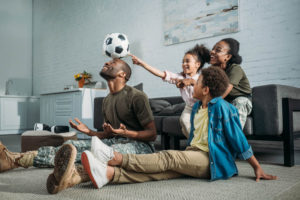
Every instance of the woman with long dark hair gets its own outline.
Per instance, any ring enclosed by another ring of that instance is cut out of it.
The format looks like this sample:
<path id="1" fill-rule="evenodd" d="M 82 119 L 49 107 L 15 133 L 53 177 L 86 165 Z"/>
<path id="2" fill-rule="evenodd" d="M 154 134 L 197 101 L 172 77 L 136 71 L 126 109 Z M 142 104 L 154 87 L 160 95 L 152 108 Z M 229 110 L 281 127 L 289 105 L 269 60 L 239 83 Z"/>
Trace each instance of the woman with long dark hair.
<path id="1" fill-rule="evenodd" d="M 239 42 L 232 38 L 223 39 L 217 43 L 215 45 L 211 51 L 211 57 L 210 62 L 213 66 L 217 66 L 223 69 L 226 73 L 229 79 L 230 83 L 228 87 L 223 96 L 223 98 L 234 105 L 238 110 L 241 123 L 242 127 L 244 127 L 247 117 L 251 112 L 252 108 L 251 95 L 251 88 L 247 77 L 244 71 L 240 65 L 242 62 L 242 58 L 239 54 Z"/>

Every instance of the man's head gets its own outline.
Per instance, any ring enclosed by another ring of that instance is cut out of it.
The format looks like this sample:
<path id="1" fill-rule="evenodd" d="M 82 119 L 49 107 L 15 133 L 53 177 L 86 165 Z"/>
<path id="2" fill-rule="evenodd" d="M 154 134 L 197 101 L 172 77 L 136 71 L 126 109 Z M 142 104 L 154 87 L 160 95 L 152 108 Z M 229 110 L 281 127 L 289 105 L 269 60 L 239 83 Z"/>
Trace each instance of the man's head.
<path id="1" fill-rule="evenodd" d="M 201 74 L 198 79 L 196 84 L 194 87 L 194 92 L 193 97 L 202 100 L 205 96 L 210 95 L 211 98 L 216 98 L 214 97 L 222 96 L 226 90 L 229 84 L 229 80 L 225 72 L 221 68 L 217 67 L 207 67 L 209 68 L 202 69 Z"/>
<path id="2" fill-rule="evenodd" d="M 131 69 L 129 65 L 127 63 L 120 59 L 113 59 L 112 61 L 106 62 L 99 74 L 101 74 L 99 75 L 108 81 L 109 80 L 111 80 L 117 78 L 118 76 L 125 79 L 125 83 L 126 82 L 130 79 L 131 73 Z"/>

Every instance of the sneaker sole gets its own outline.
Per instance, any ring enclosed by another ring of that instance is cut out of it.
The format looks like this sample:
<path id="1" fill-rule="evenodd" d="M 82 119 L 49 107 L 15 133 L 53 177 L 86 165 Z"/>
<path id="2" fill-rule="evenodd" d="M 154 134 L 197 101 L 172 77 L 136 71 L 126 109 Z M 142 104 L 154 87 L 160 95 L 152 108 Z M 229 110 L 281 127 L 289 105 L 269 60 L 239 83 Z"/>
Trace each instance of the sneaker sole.
<path id="1" fill-rule="evenodd" d="M 88 174 L 88 175 L 93 183 L 94 187 L 95 186 L 98 190 L 99 188 L 91 172 L 91 171 L 88 158 L 87 154 L 84 151 L 81 155 L 81 162 L 85 170 Z"/>
<path id="2" fill-rule="evenodd" d="M 57 190 L 59 184 L 56 179 L 53 173 L 52 173 L 48 176 L 46 185 L 48 193 L 52 194 L 56 194 L 58 192 L 58 188 Z"/>
<path id="3" fill-rule="evenodd" d="M 55 194 L 61 190 L 67 188 L 67 184 L 63 184 L 68 177 L 69 179 L 71 174 L 72 174 L 74 162 L 75 162 L 77 150 L 74 146 L 69 144 L 64 144 L 58 151 L 55 156 L 54 163 L 55 165 L 53 173 L 48 176 L 47 183 L 47 189 L 50 194 Z"/>

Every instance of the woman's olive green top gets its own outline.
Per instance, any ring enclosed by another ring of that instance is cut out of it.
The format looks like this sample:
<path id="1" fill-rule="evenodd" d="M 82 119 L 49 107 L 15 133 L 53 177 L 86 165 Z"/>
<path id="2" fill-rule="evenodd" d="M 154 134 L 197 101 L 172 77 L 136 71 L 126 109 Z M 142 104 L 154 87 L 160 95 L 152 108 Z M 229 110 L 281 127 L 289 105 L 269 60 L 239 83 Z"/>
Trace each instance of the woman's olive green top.
<path id="1" fill-rule="evenodd" d="M 225 99 L 226 100 L 230 102 L 234 99 L 240 96 L 250 97 L 251 95 L 251 89 L 249 81 L 244 71 L 239 64 L 233 64 L 229 66 L 227 66 L 227 68 L 225 70 L 230 82 L 233 86 L 232 90 L 231 91 L 227 96 Z"/>

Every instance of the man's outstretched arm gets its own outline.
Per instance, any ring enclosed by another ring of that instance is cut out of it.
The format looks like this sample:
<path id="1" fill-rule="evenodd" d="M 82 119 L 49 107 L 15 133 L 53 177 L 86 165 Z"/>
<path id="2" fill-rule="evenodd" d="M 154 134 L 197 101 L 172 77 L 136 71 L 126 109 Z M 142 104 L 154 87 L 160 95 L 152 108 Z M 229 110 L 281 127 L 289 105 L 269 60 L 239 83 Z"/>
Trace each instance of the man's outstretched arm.
<path id="1" fill-rule="evenodd" d="M 89 136 L 96 136 L 101 139 L 110 138 L 114 136 L 114 135 L 118 135 L 129 138 L 142 141 L 155 141 L 157 134 L 155 125 L 154 121 L 150 121 L 149 123 L 144 126 L 144 130 L 140 131 L 138 131 L 128 130 L 125 125 L 121 124 L 119 129 L 114 129 L 110 124 L 106 123 L 103 124 L 103 132 L 99 131 L 99 132 L 91 130 L 83 123 L 77 118 L 75 118 L 75 120 L 78 124 L 74 123 L 72 120 L 68 120 L 71 127 Z"/>
<path id="2" fill-rule="evenodd" d="M 94 131 L 90 129 L 83 123 L 77 118 L 73 119 L 79 124 L 74 123 L 72 120 L 69 120 L 69 123 L 71 127 L 89 136 L 96 136 L 102 139 L 113 137 L 113 133 L 105 131 L 105 128 L 104 131 Z M 104 129 L 104 124 L 103 127 Z"/>

